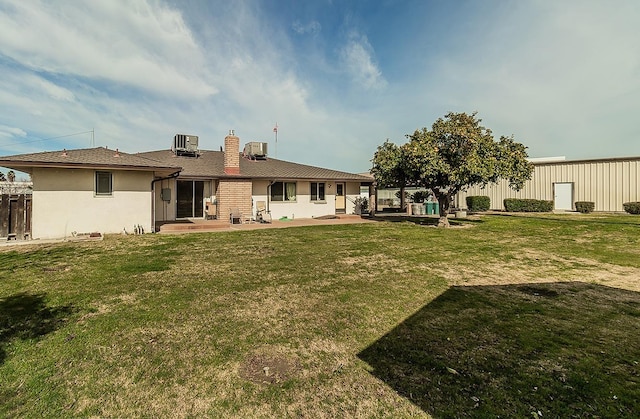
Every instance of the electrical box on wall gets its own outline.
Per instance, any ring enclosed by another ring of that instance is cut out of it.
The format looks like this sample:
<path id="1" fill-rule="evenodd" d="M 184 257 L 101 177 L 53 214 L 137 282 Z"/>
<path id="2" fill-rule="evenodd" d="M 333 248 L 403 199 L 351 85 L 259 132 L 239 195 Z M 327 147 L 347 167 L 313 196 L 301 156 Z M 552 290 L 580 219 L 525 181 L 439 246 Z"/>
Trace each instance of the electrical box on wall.
<path id="1" fill-rule="evenodd" d="M 171 189 L 169 188 L 162 188 L 161 193 L 161 200 L 164 201 L 169 202 L 171 199 Z"/>

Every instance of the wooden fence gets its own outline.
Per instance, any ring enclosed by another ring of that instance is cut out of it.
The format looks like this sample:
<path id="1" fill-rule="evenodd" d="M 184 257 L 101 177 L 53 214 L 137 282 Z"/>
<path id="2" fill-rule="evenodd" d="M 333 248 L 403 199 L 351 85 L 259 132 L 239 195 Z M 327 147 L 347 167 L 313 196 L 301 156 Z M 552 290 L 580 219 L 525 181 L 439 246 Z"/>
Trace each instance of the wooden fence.
<path id="1" fill-rule="evenodd" d="M 21 240 L 30 238 L 31 234 L 31 225 L 32 203 L 30 194 L 2 194 L 0 201 L 0 238 Z"/>

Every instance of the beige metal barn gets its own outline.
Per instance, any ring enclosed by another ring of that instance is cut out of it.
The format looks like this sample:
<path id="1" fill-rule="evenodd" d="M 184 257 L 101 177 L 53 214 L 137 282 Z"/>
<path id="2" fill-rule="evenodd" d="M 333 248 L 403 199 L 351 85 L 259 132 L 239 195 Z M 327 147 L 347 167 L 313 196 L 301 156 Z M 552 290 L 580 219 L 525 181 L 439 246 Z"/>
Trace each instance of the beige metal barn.
<path id="1" fill-rule="evenodd" d="M 503 199 L 510 198 L 553 200 L 555 210 L 575 210 L 575 201 L 590 201 L 595 203 L 595 211 L 612 212 L 624 212 L 623 203 L 627 202 L 640 201 L 640 157 L 613 158 L 565 161 L 564 158 L 532 159 L 534 166 L 534 172 L 531 180 L 526 183 L 523 189 L 517 192 L 509 188 L 507 180 L 483 188 L 474 187 L 457 195 L 454 201 L 455 207 L 466 208 L 466 197 L 477 195 L 490 196 L 491 209 L 504 210 Z"/>

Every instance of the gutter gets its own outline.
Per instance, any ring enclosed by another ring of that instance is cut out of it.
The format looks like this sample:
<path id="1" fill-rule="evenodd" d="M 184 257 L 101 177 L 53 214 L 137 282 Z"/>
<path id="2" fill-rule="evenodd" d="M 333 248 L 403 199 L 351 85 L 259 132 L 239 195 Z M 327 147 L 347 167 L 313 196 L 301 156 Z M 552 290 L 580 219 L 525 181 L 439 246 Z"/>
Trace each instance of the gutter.
<path id="1" fill-rule="evenodd" d="M 177 177 L 181 173 L 182 169 L 180 170 L 175 172 L 166 177 L 159 178 L 152 180 L 151 184 L 152 200 L 152 207 L 151 222 L 152 220 L 151 231 L 155 233 L 155 221 L 156 223 L 155 214 L 155 193 L 154 184 L 159 181 L 173 179 Z"/>

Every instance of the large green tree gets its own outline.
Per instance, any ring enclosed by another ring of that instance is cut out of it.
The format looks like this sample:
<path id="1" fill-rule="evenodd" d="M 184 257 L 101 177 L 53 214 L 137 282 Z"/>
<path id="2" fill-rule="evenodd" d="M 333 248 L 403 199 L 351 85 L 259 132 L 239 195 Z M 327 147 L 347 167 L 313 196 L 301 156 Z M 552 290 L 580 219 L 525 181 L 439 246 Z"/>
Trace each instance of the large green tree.
<path id="1" fill-rule="evenodd" d="M 455 113 L 451 112 L 435 121 L 430 130 L 426 128 L 422 128 L 407 136 L 408 142 L 398 147 L 400 160 L 383 158 L 386 154 L 379 151 L 391 148 L 387 140 L 374 156 L 372 173 L 378 184 L 387 187 L 392 185 L 397 187 L 409 184 L 419 185 L 431 190 L 439 202 L 440 212 L 439 226 L 447 227 L 449 224 L 447 218 L 453 197 L 458 193 L 474 185 L 485 186 L 503 179 L 507 179 L 511 188 L 519 190 L 530 177 L 533 171 L 533 165 L 527 161 L 526 147 L 515 141 L 513 137 L 502 137 L 496 142 L 490 130 L 482 126 L 477 114 Z"/>
<path id="2" fill-rule="evenodd" d="M 405 187 L 409 185 L 407 161 L 404 149 L 391 142 L 387 139 L 383 144 L 378 147 L 373 160 L 374 164 L 371 172 L 376 180 L 377 188 L 391 188 L 396 187 L 400 188 L 400 194 L 401 208 L 405 207 Z"/>

